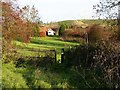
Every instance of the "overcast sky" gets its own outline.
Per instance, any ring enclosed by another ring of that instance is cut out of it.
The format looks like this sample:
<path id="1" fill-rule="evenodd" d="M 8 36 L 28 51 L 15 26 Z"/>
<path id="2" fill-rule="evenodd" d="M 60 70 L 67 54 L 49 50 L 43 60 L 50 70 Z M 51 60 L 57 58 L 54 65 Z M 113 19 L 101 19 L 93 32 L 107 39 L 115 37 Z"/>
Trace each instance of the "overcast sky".
<path id="1" fill-rule="evenodd" d="M 30 5 L 32 8 L 33 4 L 38 11 L 39 11 L 40 17 L 43 22 L 50 22 L 59 21 L 66 20 L 81 19 L 91 19 L 94 14 L 93 11 L 94 13 L 93 9 L 93 5 L 97 4 L 98 2 L 99 4 L 99 0 L 19 0 L 19 4 L 21 7 L 26 5 Z"/>

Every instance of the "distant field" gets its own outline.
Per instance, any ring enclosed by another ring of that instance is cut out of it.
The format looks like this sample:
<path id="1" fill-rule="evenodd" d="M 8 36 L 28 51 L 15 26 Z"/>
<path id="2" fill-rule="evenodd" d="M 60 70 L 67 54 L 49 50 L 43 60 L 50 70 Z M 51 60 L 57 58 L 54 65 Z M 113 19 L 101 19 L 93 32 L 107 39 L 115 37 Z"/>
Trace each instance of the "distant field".
<path id="1" fill-rule="evenodd" d="M 62 41 L 58 38 L 60 37 L 33 37 L 31 40 L 31 42 L 26 44 L 22 42 L 18 41 L 13 41 L 14 44 L 18 46 L 18 48 L 22 48 L 17 51 L 21 53 L 22 53 L 22 54 L 27 56 L 31 55 L 35 55 L 39 53 L 32 52 L 34 51 L 29 51 L 29 49 L 33 49 L 46 50 L 56 50 L 57 54 L 57 58 L 60 59 L 60 55 L 62 47 L 63 48 L 67 48 L 75 46 L 81 44 L 79 43 L 68 42 Z"/>
<path id="2" fill-rule="evenodd" d="M 84 20 L 77 20 L 79 21 L 83 21 L 81 22 L 85 23 L 89 25 L 94 24 L 106 24 L 104 20 L 96 19 L 82 19 Z"/>
<path id="3" fill-rule="evenodd" d="M 94 24 L 106 24 L 106 22 L 103 22 L 106 20 L 96 19 L 81 19 L 77 21 L 82 21 L 84 23 L 89 25 Z M 64 21 L 60 21 L 57 23 L 62 24 L 70 25 L 75 21 L 73 20 L 66 20 Z"/>

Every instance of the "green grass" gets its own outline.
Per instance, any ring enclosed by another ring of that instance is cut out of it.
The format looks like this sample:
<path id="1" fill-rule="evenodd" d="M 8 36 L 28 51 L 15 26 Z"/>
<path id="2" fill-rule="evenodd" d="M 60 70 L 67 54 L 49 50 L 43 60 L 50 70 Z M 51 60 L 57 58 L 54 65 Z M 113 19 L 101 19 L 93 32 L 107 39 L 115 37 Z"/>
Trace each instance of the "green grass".
<path id="1" fill-rule="evenodd" d="M 14 41 L 14 44 L 15 42 L 17 46 L 18 45 L 22 47 L 31 48 L 44 49 L 56 49 L 67 48 L 71 46 L 79 45 L 79 43 L 68 42 L 62 41 L 58 38 L 60 37 L 33 37 L 31 40 L 31 42 L 26 44 L 18 41 Z"/>
<path id="2" fill-rule="evenodd" d="M 17 70 L 13 64 L 3 64 L 2 67 L 2 88 L 28 88 L 27 84 L 26 83 L 26 82 L 21 73 L 16 72 Z M 22 70 L 24 71 L 23 68 Z"/>
<path id="3" fill-rule="evenodd" d="M 59 65 L 48 67 L 35 68 L 31 66 L 24 67 L 20 67 L 16 68 L 14 64 L 8 63 L 10 64 L 3 64 L 2 83 L 3 88 L 70 88 L 87 87 L 85 83 L 81 77 L 78 73 L 72 70 L 69 70 L 62 67 L 64 66 Z"/>
<path id="4" fill-rule="evenodd" d="M 22 64 L 26 64 L 20 67 L 15 67 L 15 64 L 10 63 L 8 64 L 3 64 L 2 71 L 3 69 L 2 78 L 2 84 L 3 88 L 73 88 L 86 87 L 86 85 L 82 78 L 78 73 L 73 70 L 66 68 L 61 64 L 58 63 L 56 64 L 40 67 L 41 66 L 37 67 L 24 63 Z M 40 49 L 43 50 L 47 50 L 56 49 L 58 54 L 57 53 L 57 58 L 60 59 L 60 54 L 61 48 L 67 48 L 70 46 L 72 47 L 76 45 L 79 45 L 79 43 L 66 42 L 59 40 L 59 37 L 48 37 L 42 38 L 38 37 L 36 38 L 32 38 L 31 42 L 26 44 L 22 42 L 16 41 L 12 41 L 14 42 L 12 43 L 17 45 L 19 49 L 18 52 L 26 56 L 36 55 L 38 54 L 32 51 L 29 51 L 30 48 Z"/>
<path id="5" fill-rule="evenodd" d="M 37 66 L 34 65 L 35 60 L 34 59 L 30 59 L 28 60 L 33 60 L 32 63 L 27 63 L 27 59 L 25 59 L 25 62 L 18 64 L 20 63 L 17 63 L 13 64 L 11 63 L 7 64 L 3 64 L 2 83 L 3 88 L 40 88 L 87 88 L 90 86 L 86 84 L 86 82 L 84 74 L 84 70 L 80 72 L 77 71 L 73 68 L 68 68 L 63 65 L 65 64 L 57 63 L 50 64 L 49 62 L 45 62 L 45 66 L 44 64 Z M 58 61 L 60 58 L 60 54 L 61 48 L 67 48 L 70 46 L 72 47 L 76 45 L 77 45 L 81 44 L 79 43 L 66 42 L 59 40 L 59 37 L 48 37 L 42 38 L 38 37 L 36 38 L 32 38 L 31 42 L 27 44 L 25 44 L 22 42 L 17 41 L 13 41 L 13 43 L 17 45 L 20 49 L 17 51 L 19 52 L 26 56 L 36 55 L 38 54 L 32 51 L 29 51 L 30 48 L 34 48 L 44 50 L 56 49 L 58 54 L 57 55 Z M 91 84 L 94 86 L 96 83 L 97 82 L 93 81 L 95 83 Z M 88 80 L 92 81 L 93 79 L 93 77 Z M 16 67 L 15 68 L 15 64 L 18 66 Z M 68 45 L 65 47 L 66 43 Z M 45 61 L 44 59 L 41 63 Z M 20 61 L 15 61 L 18 62 L 22 62 Z M 88 77 L 89 75 L 87 71 Z"/>
<path id="6" fill-rule="evenodd" d="M 79 43 L 68 42 L 62 41 L 57 37 L 40 37 L 42 38 L 39 37 L 37 38 L 32 38 L 31 43 L 35 43 L 34 44 L 40 45 L 41 49 L 45 49 L 43 48 L 49 49 L 53 49 L 59 51 L 57 52 L 61 51 L 62 48 L 68 48 L 74 46 L 79 45 Z"/>
<path id="7" fill-rule="evenodd" d="M 53 45 L 57 46 L 61 46 L 64 47 L 66 45 L 78 45 L 78 43 L 67 42 L 63 41 L 60 40 L 59 37 L 34 37 L 36 38 L 32 38 L 31 42 L 39 44 L 45 44 L 55 46 Z"/>
<path id="8" fill-rule="evenodd" d="M 22 42 L 18 41 L 13 41 L 13 43 L 17 46 L 19 47 L 17 48 L 23 48 L 21 49 L 20 49 L 17 51 L 24 55 L 29 56 L 30 55 L 34 55 L 39 54 L 34 52 L 32 51 L 27 50 L 29 49 L 33 49 L 31 48 L 42 50 L 56 50 L 57 54 L 57 60 L 60 60 L 61 56 L 61 49 L 63 48 L 67 48 L 75 46 L 80 44 L 81 43 L 77 43 L 69 42 L 61 41 L 59 37 L 33 37 L 31 40 L 31 42 L 26 44 Z M 39 53 L 42 55 L 43 55 L 43 53 Z"/>

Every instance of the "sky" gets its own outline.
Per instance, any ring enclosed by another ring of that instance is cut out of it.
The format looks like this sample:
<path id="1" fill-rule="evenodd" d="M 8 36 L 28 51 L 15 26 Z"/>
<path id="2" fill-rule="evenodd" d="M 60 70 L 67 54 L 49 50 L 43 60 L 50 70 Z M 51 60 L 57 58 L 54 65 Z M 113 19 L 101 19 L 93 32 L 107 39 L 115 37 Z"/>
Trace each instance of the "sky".
<path id="1" fill-rule="evenodd" d="M 26 5 L 30 5 L 32 8 L 33 4 L 35 7 L 39 12 L 40 17 L 42 21 L 46 23 L 49 22 L 53 22 L 67 20 L 85 19 L 92 19 L 92 17 L 94 14 L 93 5 L 95 5 L 99 3 L 99 0 L 19 0 L 18 2 L 21 8 L 22 7 Z"/>

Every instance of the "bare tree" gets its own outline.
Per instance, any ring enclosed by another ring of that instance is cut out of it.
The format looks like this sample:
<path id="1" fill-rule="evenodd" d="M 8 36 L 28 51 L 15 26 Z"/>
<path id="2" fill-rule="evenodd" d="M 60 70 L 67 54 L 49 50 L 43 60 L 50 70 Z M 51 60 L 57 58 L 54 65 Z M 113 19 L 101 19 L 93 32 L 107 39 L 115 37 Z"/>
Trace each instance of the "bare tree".
<path id="1" fill-rule="evenodd" d="M 21 11 L 21 18 L 23 18 L 25 20 L 32 22 L 39 23 L 40 21 L 40 17 L 39 16 L 38 9 L 37 11 L 33 5 L 31 9 L 29 5 L 25 6 L 24 6 Z"/>
<path id="2" fill-rule="evenodd" d="M 118 17 L 118 8 L 120 4 L 120 1 L 116 0 L 100 0 L 99 4 L 93 6 L 93 10 L 94 8 L 96 10 L 96 14 L 98 18 L 109 19 L 114 19 Z"/>
<path id="3" fill-rule="evenodd" d="M 114 34 L 116 34 L 115 37 L 116 35 L 116 39 L 120 40 L 120 1 L 118 0 L 100 0 L 100 2 L 96 5 L 93 6 L 93 10 L 94 8 L 96 12 L 95 11 L 96 15 L 95 17 L 98 17 L 100 19 L 104 19 L 105 22 L 107 22 L 109 30 L 113 30 L 114 32 L 118 32 Z"/>

